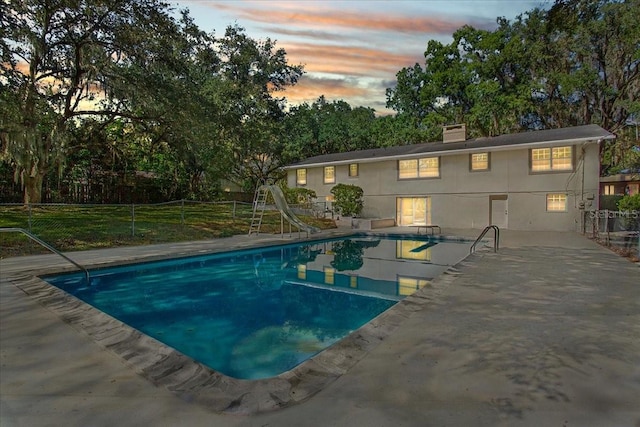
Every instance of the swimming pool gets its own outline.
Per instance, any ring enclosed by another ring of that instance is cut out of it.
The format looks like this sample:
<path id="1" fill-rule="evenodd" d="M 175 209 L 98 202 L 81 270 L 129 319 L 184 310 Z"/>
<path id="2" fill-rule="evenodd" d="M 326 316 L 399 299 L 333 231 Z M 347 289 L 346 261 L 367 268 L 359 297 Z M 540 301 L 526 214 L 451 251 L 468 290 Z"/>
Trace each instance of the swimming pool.
<path id="1" fill-rule="evenodd" d="M 301 243 L 105 269 L 92 272 L 92 283 L 88 287 L 81 274 L 69 274 L 45 277 L 46 281 L 90 304 L 129 325 L 216 370 L 234 378 L 254 379 L 271 377 L 287 371 L 343 338 L 421 287 L 466 256 L 469 245 L 438 239 L 397 237 L 352 236 L 346 238 Z"/>

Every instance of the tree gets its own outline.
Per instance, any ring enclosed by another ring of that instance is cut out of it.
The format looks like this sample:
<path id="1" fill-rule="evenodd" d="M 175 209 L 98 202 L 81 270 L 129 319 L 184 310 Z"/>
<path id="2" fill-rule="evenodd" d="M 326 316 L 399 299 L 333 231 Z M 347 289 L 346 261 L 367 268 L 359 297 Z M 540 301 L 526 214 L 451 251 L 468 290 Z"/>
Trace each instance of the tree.
<path id="1" fill-rule="evenodd" d="M 558 0 L 546 14 L 542 29 L 547 36 L 542 40 L 536 35 L 532 38 L 538 42 L 535 53 L 530 57 L 539 59 L 532 65 L 546 71 L 535 80 L 538 84 L 538 93 L 542 94 L 539 104 L 539 120 L 552 127 L 595 123 L 619 135 L 617 140 L 601 144 L 601 174 L 608 175 L 626 168 L 633 168 L 637 139 L 623 129 L 631 119 L 639 116 L 640 108 L 640 28 L 637 24 L 637 12 L 640 8 L 640 0 L 615 1 L 593 0 Z M 539 56 L 538 51 L 547 53 Z M 530 31 L 534 26 L 528 25 Z"/>
<path id="2" fill-rule="evenodd" d="M 365 149 L 376 147 L 373 137 L 373 131 L 376 121 L 375 112 L 372 108 L 360 107 L 353 108 L 344 100 L 327 101 L 323 95 L 310 105 L 306 103 L 291 108 L 284 122 L 284 127 L 288 142 L 284 152 L 287 163 L 317 155 Z"/>
<path id="3" fill-rule="evenodd" d="M 615 133 L 623 127 L 631 115 L 637 114 L 640 108 L 640 29 L 637 23 L 637 13 L 640 8 L 640 0 L 615 1 L 595 0 L 559 0 L 540 18 L 540 12 L 531 13 L 523 30 L 531 52 L 533 76 L 538 88 L 542 109 L 538 115 L 539 119 L 554 127 L 581 124 L 595 123 Z"/>
<path id="4" fill-rule="evenodd" d="M 396 109 L 400 114 L 409 116 L 414 122 L 416 127 L 438 128 L 437 136 L 442 125 L 454 123 L 468 123 L 471 136 L 491 136 L 520 129 L 520 117 L 525 112 L 528 96 L 526 89 L 527 80 L 522 68 L 526 61 L 517 37 L 513 37 L 512 30 L 507 20 L 500 19 L 498 29 L 494 31 L 479 30 L 467 25 L 454 32 L 453 42 L 447 45 L 433 40 L 429 41 L 425 53 L 425 68 L 416 63 L 413 67 L 403 69 L 397 74 L 398 83 L 395 88 L 387 90 L 387 106 Z"/>
<path id="5" fill-rule="evenodd" d="M 371 130 L 371 138 L 374 147 L 387 147 L 419 143 L 436 140 L 439 136 L 440 132 L 437 125 L 432 126 L 422 125 L 417 125 L 415 120 L 407 114 L 400 113 L 394 116 L 390 115 L 376 118 Z"/>
<path id="6" fill-rule="evenodd" d="M 176 152 L 168 143 L 155 141 L 147 134 L 135 131 L 134 124 L 124 118 L 107 122 L 85 117 L 74 131 L 74 138 L 78 139 L 76 146 L 82 147 L 70 152 L 65 167 L 59 179 L 70 183 L 84 183 L 90 190 L 83 196 L 85 201 L 107 203 L 156 202 L 185 197 L 188 193 L 188 175 Z M 58 196 L 63 199 L 68 195 L 63 193 Z M 48 176 L 49 182 L 53 181 L 55 177 Z"/>
<path id="7" fill-rule="evenodd" d="M 498 20 L 498 28 L 493 31 L 480 30 L 465 26 L 455 32 L 453 42 L 447 45 L 432 40 L 427 43 L 424 67 L 417 65 L 398 71 L 396 87 L 387 91 L 387 105 L 402 115 L 408 115 L 416 126 L 437 126 L 449 123 L 466 122 L 471 136 L 492 135 L 528 129 L 554 128 L 594 123 L 616 133 L 630 117 L 637 117 L 640 109 L 640 28 L 637 24 L 637 12 L 640 8 L 640 0 L 557 0 L 549 10 L 535 9 L 520 16 L 512 23 L 502 18 Z"/>
<path id="8" fill-rule="evenodd" d="M 275 42 L 269 39 L 257 41 L 247 36 L 240 26 L 229 26 L 223 36 L 216 41 L 216 50 L 221 60 L 219 79 L 213 82 L 209 94 L 218 110 L 217 120 L 223 124 L 220 135 L 231 155 L 233 160 L 230 164 L 231 176 L 247 188 L 253 190 L 256 184 L 274 176 L 282 165 L 282 153 L 284 149 L 286 137 L 282 134 L 282 123 L 284 116 L 285 99 L 274 97 L 275 93 L 282 90 L 288 86 L 296 84 L 303 72 L 302 65 L 291 65 L 287 63 L 285 49 L 276 49 Z"/>
<path id="9" fill-rule="evenodd" d="M 24 186 L 24 203 L 40 202 L 43 177 L 62 162 L 71 147 L 70 133 L 77 124 L 77 118 L 90 116 L 110 120 L 117 117 L 149 122 L 166 117 L 170 98 L 174 99 L 176 84 L 184 74 L 182 46 L 197 47 L 199 39 L 185 39 L 184 26 L 173 18 L 168 4 L 160 0 L 116 0 L 108 2 L 93 0 L 78 3 L 58 1 L 8 0 L 0 4 L 0 18 L 2 22 L 2 78 L 0 82 L 0 99 L 12 101 L 0 110 L 0 138 L 3 158 L 13 165 Z"/>

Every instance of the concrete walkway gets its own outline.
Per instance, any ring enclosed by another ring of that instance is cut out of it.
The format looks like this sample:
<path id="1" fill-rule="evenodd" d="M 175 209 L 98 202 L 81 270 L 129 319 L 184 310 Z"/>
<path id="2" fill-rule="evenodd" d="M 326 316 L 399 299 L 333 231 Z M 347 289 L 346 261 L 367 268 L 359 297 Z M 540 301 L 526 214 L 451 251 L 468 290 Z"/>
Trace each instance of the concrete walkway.
<path id="1" fill-rule="evenodd" d="M 279 410 L 253 415 L 219 414 L 142 377 L 131 362 L 94 341 L 83 326 L 62 320 L 56 311 L 42 305 L 15 286 L 41 272 L 66 267 L 61 259 L 49 255 L 0 260 L 0 426 L 136 426 L 145 424 L 155 426 L 320 426 L 640 426 L 640 268 L 578 234 L 502 231 L 500 252 L 481 250 L 419 292 L 426 304 L 402 319 L 394 332 L 368 347 L 367 354 L 309 399 Z M 255 244 L 257 240 L 241 236 L 210 242 L 90 251 L 72 254 L 75 260 L 89 265 L 239 247 Z M 443 234 L 476 237 L 479 230 L 443 230 Z M 279 237 L 265 237 L 260 246 L 280 241 Z"/>

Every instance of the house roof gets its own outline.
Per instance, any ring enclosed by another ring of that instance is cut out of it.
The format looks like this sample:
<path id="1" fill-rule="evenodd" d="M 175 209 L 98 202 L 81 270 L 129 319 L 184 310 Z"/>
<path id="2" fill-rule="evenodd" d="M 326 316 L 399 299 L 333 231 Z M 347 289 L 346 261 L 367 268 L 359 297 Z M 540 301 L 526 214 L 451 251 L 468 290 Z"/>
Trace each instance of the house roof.
<path id="1" fill-rule="evenodd" d="M 600 180 L 601 183 L 623 183 L 640 182 L 640 172 L 638 173 L 619 174 L 603 177 L 601 177 Z"/>
<path id="2" fill-rule="evenodd" d="M 438 155 L 457 154 L 464 152 L 494 151 L 510 149 L 516 147 L 549 146 L 590 142 L 597 142 L 601 140 L 614 139 L 616 136 L 597 125 L 586 125 L 582 126 L 526 132 L 489 137 L 482 137 L 459 142 L 452 142 L 444 143 L 443 141 L 354 151 L 315 156 L 285 167 L 285 169 L 355 162 L 371 162 L 385 160 L 420 157 L 426 154 L 433 156 Z"/>

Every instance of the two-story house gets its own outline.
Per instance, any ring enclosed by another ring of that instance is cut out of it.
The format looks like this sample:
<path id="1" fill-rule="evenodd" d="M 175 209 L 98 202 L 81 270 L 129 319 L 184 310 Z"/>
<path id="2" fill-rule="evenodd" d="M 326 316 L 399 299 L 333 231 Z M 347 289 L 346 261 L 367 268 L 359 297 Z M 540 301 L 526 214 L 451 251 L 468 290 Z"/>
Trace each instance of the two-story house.
<path id="1" fill-rule="evenodd" d="M 338 183 L 352 184 L 361 187 L 364 193 L 363 218 L 393 218 L 398 226 L 430 224 L 453 228 L 483 228 L 490 224 L 514 230 L 543 230 L 580 231 L 584 210 L 597 210 L 599 187 L 599 143 L 616 136 L 596 125 L 590 125 L 470 139 L 466 139 L 465 124 L 444 127 L 443 141 L 315 156 L 286 167 L 289 187 L 306 187 L 315 191 L 320 200 L 332 201 L 331 188 Z"/>

